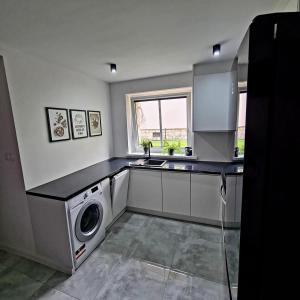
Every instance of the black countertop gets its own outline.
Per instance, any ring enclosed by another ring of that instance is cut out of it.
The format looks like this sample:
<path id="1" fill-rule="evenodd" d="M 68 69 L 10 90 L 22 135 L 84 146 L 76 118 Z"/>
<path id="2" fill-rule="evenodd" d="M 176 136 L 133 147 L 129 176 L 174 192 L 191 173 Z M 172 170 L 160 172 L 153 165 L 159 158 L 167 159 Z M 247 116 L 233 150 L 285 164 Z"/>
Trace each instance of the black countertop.
<path id="1" fill-rule="evenodd" d="M 65 176 L 50 182 L 31 189 L 26 192 L 27 194 L 59 200 L 66 201 L 99 182 L 104 179 L 113 175 L 127 168 L 152 169 L 152 168 L 140 166 L 136 167 L 131 165 L 137 158 L 112 158 Z M 173 171 L 178 171 L 198 173 L 216 174 L 235 175 L 243 173 L 242 167 L 243 167 L 242 163 L 232 163 L 210 162 L 188 161 L 169 161 L 165 165 L 159 168 L 153 168 L 155 169 Z"/>

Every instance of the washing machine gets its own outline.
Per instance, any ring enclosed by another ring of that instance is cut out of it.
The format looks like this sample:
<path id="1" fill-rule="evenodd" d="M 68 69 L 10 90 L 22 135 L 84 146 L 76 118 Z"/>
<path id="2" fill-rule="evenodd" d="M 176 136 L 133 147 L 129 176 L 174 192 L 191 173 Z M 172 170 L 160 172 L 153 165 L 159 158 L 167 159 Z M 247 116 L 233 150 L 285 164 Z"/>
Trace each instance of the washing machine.
<path id="1" fill-rule="evenodd" d="M 69 217 L 69 223 L 71 239 L 73 262 L 76 270 L 79 266 L 90 254 L 103 240 L 105 237 L 105 228 L 107 212 L 107 205 L 106 200 L 104 197 L 103 191 L 100 183 L 99 183 L 73 198 L 68 201 Z"/>

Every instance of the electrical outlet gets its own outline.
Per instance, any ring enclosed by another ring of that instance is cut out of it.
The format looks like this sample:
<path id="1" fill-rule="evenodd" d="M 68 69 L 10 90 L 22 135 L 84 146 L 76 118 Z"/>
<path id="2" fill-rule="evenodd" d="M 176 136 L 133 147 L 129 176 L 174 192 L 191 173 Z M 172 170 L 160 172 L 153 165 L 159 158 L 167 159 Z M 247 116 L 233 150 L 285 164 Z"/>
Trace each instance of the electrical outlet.
<path id="1" fill-rule="evenodd" d="M 15 157 L 13 153 L 9 152 L 5 152 L 4 154 L 4 158 L 6 161 L 13 162 L 15 161 Z"/>

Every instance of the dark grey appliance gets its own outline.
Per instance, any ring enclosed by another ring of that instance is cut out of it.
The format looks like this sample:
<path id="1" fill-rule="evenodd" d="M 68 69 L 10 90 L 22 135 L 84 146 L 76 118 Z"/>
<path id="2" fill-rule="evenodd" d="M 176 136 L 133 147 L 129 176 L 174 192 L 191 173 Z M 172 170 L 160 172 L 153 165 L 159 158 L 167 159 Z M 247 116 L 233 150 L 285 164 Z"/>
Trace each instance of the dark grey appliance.
<path id="1" fill-rule="evenodd" d="M 248 69 L 247 97 L 244 170 L 240 240 L 238 286 L 238 300 L 283 299 L 294 299 L 298 297 L 289 295 L 294 292 L 298 285 L 293 283 L 292 267 L 298 272 L 295 266 L 298 255 L 294 249 L 299 237 L 297 222 L 298 218 L 299 186 L 299 171 L 297 159 L 300 152 L 300 75 L 300 13 L 282 13 L 259 16 L 254 19 L 249 30 L 249 42 L 245 39 L 239 55 L 239 70 Z"/>

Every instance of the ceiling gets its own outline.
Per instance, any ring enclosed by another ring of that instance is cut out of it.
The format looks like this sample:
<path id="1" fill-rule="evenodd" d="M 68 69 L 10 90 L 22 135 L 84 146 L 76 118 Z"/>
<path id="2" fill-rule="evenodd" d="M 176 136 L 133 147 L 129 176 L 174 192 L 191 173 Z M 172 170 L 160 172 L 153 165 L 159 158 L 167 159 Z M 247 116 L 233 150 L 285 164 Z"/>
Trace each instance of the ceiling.
<path id="1" fill-rule="evenodd" d="M 218 59 L 223 59 L 233 58 L 243 37 L 251 21 L 256 15 L 277 10 L 279 3 L 285 5 L 289 0 L 151 0 L 28 0 L 24 1 L 16 0 L 0 0 L 0 42 L 27 53 L 87 74 L 95 76 L 108 82 L 112 82 L 190 71 L 194 63 L 213 61 L 211 53 L 213 44 L 222 43 L 222 53 Z M 115 62 L 118 66 L 118 74 L 110 74 L 108 62 Z"/>

